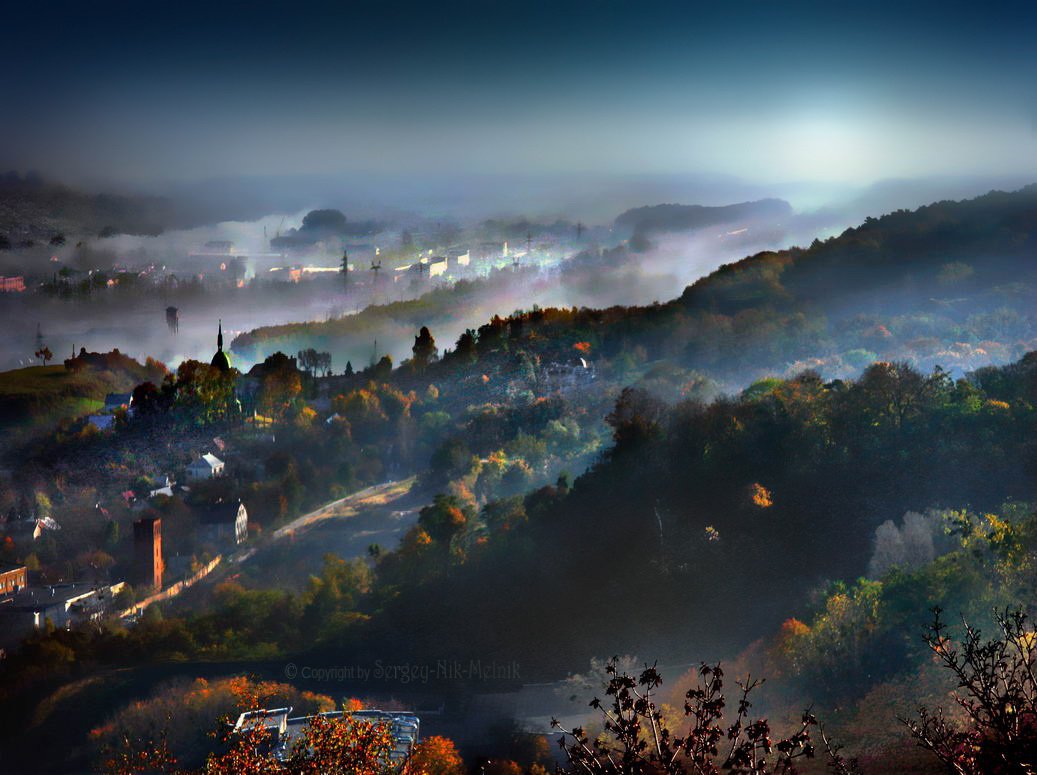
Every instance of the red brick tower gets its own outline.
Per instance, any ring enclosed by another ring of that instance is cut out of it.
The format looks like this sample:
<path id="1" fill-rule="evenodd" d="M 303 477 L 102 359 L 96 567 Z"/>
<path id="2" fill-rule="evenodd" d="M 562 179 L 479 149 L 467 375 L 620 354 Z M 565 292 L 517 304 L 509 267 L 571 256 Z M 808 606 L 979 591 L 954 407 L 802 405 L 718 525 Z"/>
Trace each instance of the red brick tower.
<path id="1" fill-rule="evenodd" d="M 161 590 L 164 567 L 161 542 L 161 518 L 143 518 L 133 522 L 136 584 L 151 588 L 157 591 Z"/>

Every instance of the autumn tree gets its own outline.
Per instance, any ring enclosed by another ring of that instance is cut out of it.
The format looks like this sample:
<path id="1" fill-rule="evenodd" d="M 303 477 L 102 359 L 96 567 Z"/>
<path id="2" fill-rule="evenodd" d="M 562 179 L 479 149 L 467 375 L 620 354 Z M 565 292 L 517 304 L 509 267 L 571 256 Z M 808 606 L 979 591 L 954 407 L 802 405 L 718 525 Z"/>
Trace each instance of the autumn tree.
<path id="1" fill-rule="evenodd" d="M 449 544 L 452 538 L 465 528 L 468 521 L 468 517 L 463 506 L 457 497 L 442 494 L 438 494 L 431 505 L 425 507 L 420 511 L 418 523 L 429 535 L 435 541 L 442 544 Z"/>
<path id="2" fill-rule="evenodd" d="M 386 765 L 394 748 L 394 741 L 390 726 L 384 723 L 374 723 L 344 715 L 338 717 L 314 716 L 293 744 L 291 750 L 284 763 L 284 772 L 293 774 L 332 775 L 381 775 L 386 772 Z"/>
<path id="3" fill-rule="evenodd" d="M 953 698 L 964 714 L 964 724 L 951 720 L 942 707 L 935 710 L 920 707 L 915 719 L 902 719 L 919 745 L 933 753 L 950 771 L 959 775 L 1022 775 L 1037 771 L 1037 637 L 1025 613 L 1006 610 L 995 615 L 997 636 L 984 640 L 981 630 L 965 621 L 960 639 L 952 638 L 938 608 L 925 636 L 925 642 L 941 665 L 952 672 L 959 686 Z"/>
<path id="4" fill-rule="evenodd" d="M 48 346 L 45 346 L 35 352 L 35 357 L 41 360 L 45 367 L 49 361 L 53 359 L 53 354 Z"/>
<path id="5" fill-rule="evenodd" d="M 293 360 L 279 352 L 268 357 L 261 366 L 262 379 L 258 400 L 263 412 L 282 419 L 292 403 L 302 390 L 302 384 L 300 374 Z"/>
<path id="6" fill-rule="evenodd" d="M 463 761 L 452 740 L 441 736 L 429 736 L 415 745 L 401 775 L 463 775 L 465 771 Z"/>

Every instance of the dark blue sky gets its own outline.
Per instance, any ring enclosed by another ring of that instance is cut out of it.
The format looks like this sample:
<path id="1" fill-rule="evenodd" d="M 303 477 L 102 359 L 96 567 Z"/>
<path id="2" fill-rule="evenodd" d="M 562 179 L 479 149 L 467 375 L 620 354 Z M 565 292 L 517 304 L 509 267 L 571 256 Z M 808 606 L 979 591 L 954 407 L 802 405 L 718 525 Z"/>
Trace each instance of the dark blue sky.
<path id="1" fill-rule="evenodd" d="M 0 51 L 0 167 L 37 168 L 52 176 L 134 182 L 245 174 L 366 172 L 465 173 L 696 172 L 732 174 L 751 179 L 862 182 L 884 177 L 938 174 L 1037 172 L 1037 4 L 692 2 L 509 2 L 408 3 L 384 1 L 346 3 L 21 3 L 4 11 L 5 36 Z"/>

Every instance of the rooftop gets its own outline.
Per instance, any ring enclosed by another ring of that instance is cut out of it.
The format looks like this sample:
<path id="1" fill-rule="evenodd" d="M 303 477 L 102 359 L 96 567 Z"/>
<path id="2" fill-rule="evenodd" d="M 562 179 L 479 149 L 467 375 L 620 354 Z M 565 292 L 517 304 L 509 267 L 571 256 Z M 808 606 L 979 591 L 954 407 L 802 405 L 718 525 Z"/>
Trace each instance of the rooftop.
<path id="1" fill-rule="evenodd" d="M 210 453 L 205 453 L 192 463 L 191 466 L 207 465 L 210 469 L 215 468 L 224 464 L 223 461 Z"/>
<path id="2" fill-rule="evenodd" d="M 239 510 L 242 504 L 240 500 L 235 501 L 220 501 L 195 508 L 200 520 L 204 524 L 216 524 L 236 521 Z"/>

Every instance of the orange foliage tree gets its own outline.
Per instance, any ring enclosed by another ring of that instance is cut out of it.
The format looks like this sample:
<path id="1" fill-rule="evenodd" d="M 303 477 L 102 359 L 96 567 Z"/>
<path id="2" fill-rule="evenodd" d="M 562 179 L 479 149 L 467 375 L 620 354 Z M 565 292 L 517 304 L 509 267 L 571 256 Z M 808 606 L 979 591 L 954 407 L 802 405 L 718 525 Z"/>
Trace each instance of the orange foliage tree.
<path id="1" fill-rule="evenodd" d="M 404 775 L 461 775 L 465 772 L 463 762 L 452 740 L 448 738 L 439 736 L 431 736 L 418 743 L 414 748 L 404 770 Z"/>

